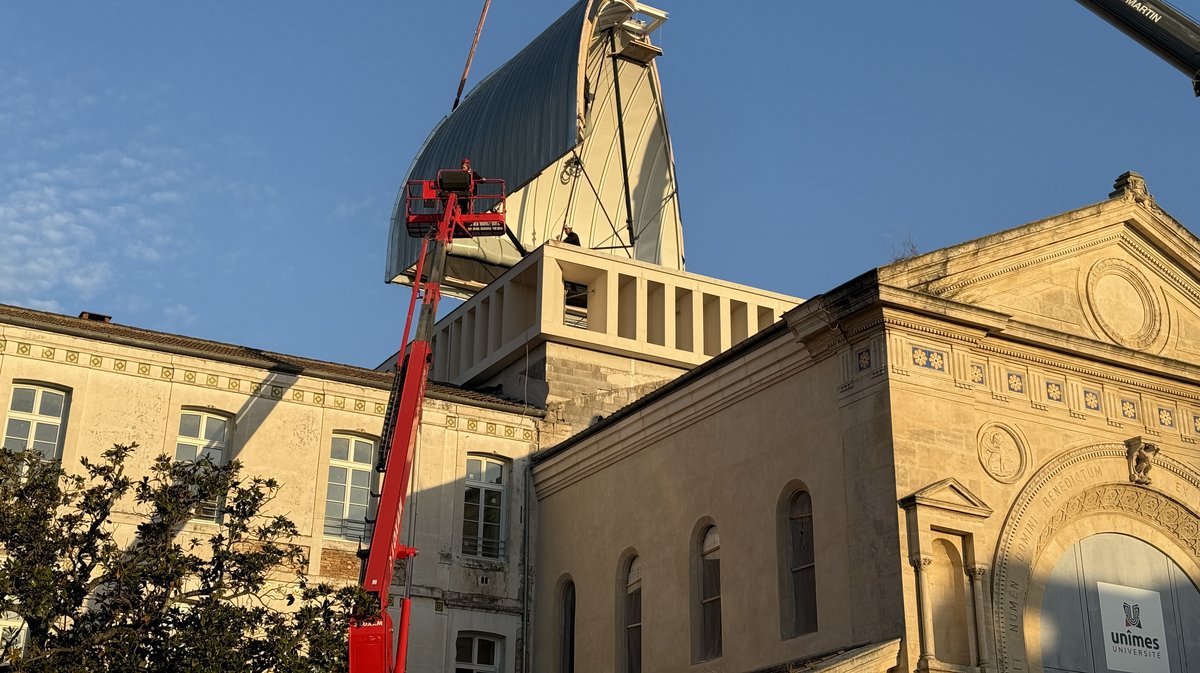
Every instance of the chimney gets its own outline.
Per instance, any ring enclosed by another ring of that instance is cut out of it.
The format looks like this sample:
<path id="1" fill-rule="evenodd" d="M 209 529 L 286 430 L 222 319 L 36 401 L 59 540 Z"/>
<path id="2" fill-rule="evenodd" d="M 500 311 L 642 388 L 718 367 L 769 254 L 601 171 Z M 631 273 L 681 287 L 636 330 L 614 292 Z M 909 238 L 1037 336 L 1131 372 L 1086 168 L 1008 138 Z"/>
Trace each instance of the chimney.
<path id="1" fill-rule="evenodd" d="M 87 311 L 84 311 L 79 314 L 79 318 L 90 321 L 106 323 L 111 323 L 111 316 Z"/>

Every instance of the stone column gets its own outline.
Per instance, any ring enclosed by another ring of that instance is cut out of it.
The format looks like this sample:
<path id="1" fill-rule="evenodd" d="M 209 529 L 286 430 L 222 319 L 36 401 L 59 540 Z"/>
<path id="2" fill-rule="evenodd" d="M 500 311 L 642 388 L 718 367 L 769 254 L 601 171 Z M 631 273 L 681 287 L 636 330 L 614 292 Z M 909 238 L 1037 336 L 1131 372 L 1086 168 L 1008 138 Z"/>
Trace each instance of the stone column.
<path id="1" fill-rule="evenodd" d="M 987 670 L 990 665 L 985 612 L 984 599 L 984 580 L 988 566 L 980 564 L 966 566 L 965 572 L 969 578 L 974 602 L 976 653 L 977 661 L 976 665 L 982 670 Z"/>
<path id="2" fill-rule="evenodd" d="M 934 661 L 934 637 L 932 611 L 929 602 L 929 592 L 927 582 L 928 571 L 933 561 L 932 557 L 917 552 L 909 555 L 909 563 L 914 567 L 916 586 L 918 614 L 919 657 L 917 665 L 918 670 L 928 670 L 930 662 Z"/>

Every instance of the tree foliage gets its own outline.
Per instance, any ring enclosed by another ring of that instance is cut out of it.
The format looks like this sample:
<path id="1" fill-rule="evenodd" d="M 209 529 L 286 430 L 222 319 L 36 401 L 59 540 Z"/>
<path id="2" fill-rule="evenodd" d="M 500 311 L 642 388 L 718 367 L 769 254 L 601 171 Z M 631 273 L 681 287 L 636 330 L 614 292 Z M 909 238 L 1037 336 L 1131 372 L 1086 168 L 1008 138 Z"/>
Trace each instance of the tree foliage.
<path id="1" fill-rule="evenodd" d="M 34 672 L 117 671 L 178 672 L 240 671 L 290 673 L 346 670 L 348 616 L 365 605 L 359 589 L 308 583 L 304 550 L 291 542 L 299 532 L 289 518 L 264 514 L 280 487 L 274 480 L 242 476 L 240 464 L 180 463 L 160 455 L 146 475 L 136 479 L 126 473 L 125 464 L 138 445 L 114 445 L 97 461 L 83 459 L 81 471 L 69 473 L 33 452 L 0 450 L 0 611 L 20 615 L 27 627 L 24 647 L 17 647 L 16 633 L 0 641 L 0 668 Z M 189 524 L 200 510 L 216 502 L 221 512 L 217 523 Z"/>

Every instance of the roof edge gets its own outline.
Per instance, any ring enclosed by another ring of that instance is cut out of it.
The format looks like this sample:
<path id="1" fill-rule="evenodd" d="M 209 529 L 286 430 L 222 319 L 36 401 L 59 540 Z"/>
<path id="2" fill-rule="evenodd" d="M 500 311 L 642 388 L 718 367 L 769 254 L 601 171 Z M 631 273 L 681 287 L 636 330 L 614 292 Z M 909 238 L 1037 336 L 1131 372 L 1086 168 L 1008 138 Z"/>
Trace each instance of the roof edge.
<path id="1" fill-rule="evenodd" d="M 46 318 L 84 321 L 69 316 L 0 303 L 0 323 L 58 334 L 237 365 L 262 369 L 297 376 L 303 376 L 385 390 L 390 389 L 394 374 L 356 366 L 289 355 L 221 342 L 190 337 L 116 323 L 104 323 L 110 327 L 101 328 L 91 323 L 76 325 L 55 322 Z M 446 383 L 430 381 L 427 390 L 427 397 L 441 401 L 485 408 L 498 411 L 544 418 L 545 410 L 506 399 L 475 392 L 479 399 L 463 393 L 471 392 Z M 196 343 L 196 347 L 155 341 L 150 335 L 187 339 Z M 229 349 L 242 349 L 250 353 L 243 355 L 203 349 L 199 344 L 214 345 Z M 112 328 L 132 332 L 128 334 L 112 333 Z"/>

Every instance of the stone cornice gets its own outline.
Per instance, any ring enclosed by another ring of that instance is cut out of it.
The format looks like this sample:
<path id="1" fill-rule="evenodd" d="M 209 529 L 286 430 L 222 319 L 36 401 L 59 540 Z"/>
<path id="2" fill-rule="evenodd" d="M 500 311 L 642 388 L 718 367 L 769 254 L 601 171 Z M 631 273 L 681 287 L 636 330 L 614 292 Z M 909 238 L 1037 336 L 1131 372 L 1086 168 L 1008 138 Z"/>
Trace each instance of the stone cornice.
<path id="1" fill-rule="evenodd" d="M 1176 289 L 1196 303 L 1200 305 L 1200 290 L 1192 279 L 1187 278 L 1178 273 L 1177 269 L 1168 264 L 1163 263 L 1161 257 L 1152 250 L 1141 244 L 1139 240 L 1123 236 L 1121 242 L 1122 247 L 1157 272 Z"/>
<path id="2" fill-rule="evenodd" d="M 930 292 L 939 296 L 952 296 L 960 290 L 968 286 L 983 282 L 1033 266 L 1041 264 L 1057 259 L 1074 255 L 1084 250 L 1122 239 L 1123 231 L 1080 243 L 1039 255 L 1026 258 L 1018 262 L 992 270 L 977 276 L 970 276 L 942 286 L 935 282 L 930 284 Z"/>
<path id="3" fill-rule="evenodd" d="M 899 500 L 899 505 L 906 510 L 919 506 L 935 508 L 979 518 L 987 518 L 994 512 L 990 507 L 955 478 L 951 477 L 925 487 Z"/>
<path id="4" fill-rule="evenodd" d="M 985 341 L 976 345 L 979 351 L 1023 362 L 1035 364 L 1048 368 L 1068 372 L 1092 379 L 1114 383 L 1132 388 L 1143 389 L 1181 399 L 1200 401 L 1200 389 L 1189 389 L 1169 386 L 1146 378 L 1136 378 L 1122 374 L 1120 368 L 1107 369 L 1095 367 L 1089 363 L 1049 357 L 1027 349 L 1021 349 L 1010 344 Z M 1173 376 L 1165 375 L 1171 378 L 1183 378 L 1177 374 Z M 1196 368 L 1188 366 L 1189 371 Z"/>
<path id="5" fill-rule="evenodd" d="M 885 310 L 882 321 L 886 327 L 936 336 L 969 346 L 976 346 L 982 342 L 982 335 L 977 332 L 960 329 L 954 329 L 955 326 L 932 320 L 915 314 L 892 310 Z"/>
<path id="6" fill-rule="evenodd" d="M 960 343 L 978 351 L 1124 385 L 1142 388 L 1187 399 L 1200 400 L 1200 391 L 1177 387 L 1143 377 L 1135 378 L 1125 373 L 1131 368 L 1163 379 L 1192 383 L 1200 380 L 1200 367 L 1193 364 L 1161 357 L 1075 335 L 1070 335 L 1010 319 L 1006 321 L 1003 329 L 988 329 L 994 322 L 977 325 L 948 323 L 911 305 L 905 306 L 893 300 L 892 307 L 912 309 L 912 313 L 899 310 L 885 310 L 882 317 L 886 327 L 927 334 Z M 1044 351 L 1065 354 L 1068 358 L 1052 357 Z M 980 309 L 985 318 L 989 314 L 1002 315 Z"/>
<path id="7" fill-rule="evenodd" d="M 966 286 L 1042 261 L 1052 260 L 1093 246 L 1100 242 L 1094 239 L 1080 242 L 1080 237 L 1102 235 L 1116 226 L 1134 232 L 1151 240 L 1168 255 L 1187 267 L 1200 269 L 1200 240 L 1151 201 L 1118 197 L 1018 227 L 891 264 L 879 269 L 879 278 L 885 283 L 916 288 L 928 285 L 935 294 L 953 293 Z M 1025 250 L 1046 250 L 1046 254 L 1022 257 L 1015 264 L 1004 264 L 1011 248 L 1006 244 L 1020 239 Z M 1001 264 L 1002 267 L 976 277 L 964 277 L 971 269 Z M 1080 221 L 1095 220 L 1087 230 L 1077 233 Z M 1109 233 L 1107 241 L 1122 235 Z"/>
<path id="8" fill-rule="evenodd" d="M 184 353 L 154 348 L 147 344 L 132 345 L 30 328 L 24 328 L 30 330 L 24 334 L 0 335 L 0 357 L 22 358 L 92 371 L 102 371 L 145 381 L 187 386 L 260 398 L 276 404 L 293 404 L 348 411 L 380 417 L 385 413 L 388 389 L 376 380 L 326 376 L 306 370 L 283 372 L 264 369 L 261 364 L 233 361 L 223 358 L 206 358 L 203 353 Z M 486 409 L 509 415 L 543 417 L 545 411 L 468 396 L 468 392 L 460 396 L 447 387 L 431 384 L 426 391 L 426 404 L 438 402 Z M 117 347 L 137 350 L 131 354 L 120 353 Z M 72 341 L 65 343 L 52 335 L 59 335 Z M 252 376 L 248 370 L 258 370 L 262 376 Z"/>
<path id="9" fill-rule="evenodd" d="M 1015 320 L 1005 314 L 910 290 L 878 284 L 873 275 L 865 274 L 830 294 L 816 297 L 784 316 L 794 336 L 806 345 L 814 359 L 829 357 L 859 337 L 883 324 L 885 328 L 917 332 L 962 344 L 978 351 L 1183 399 L 1200 400 L 1200 391 L 1170 385 L 1167 381 L 1190 383 L 1200 380 L 1200 367 L 1077 335 L 1067 334 Z M 1127 372 L 1132 368 L 1161 380 L 1130 376 Z M 1063 354 L 1069 357 L 1052 357 L 1044 351 Z M 873 307 L 882 309 L 878 314 L 868 310 Z"/>

